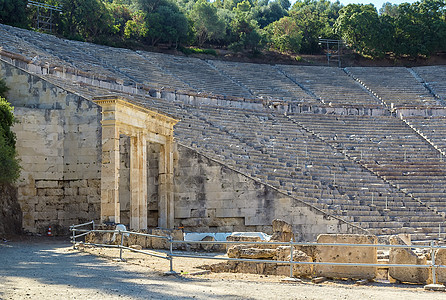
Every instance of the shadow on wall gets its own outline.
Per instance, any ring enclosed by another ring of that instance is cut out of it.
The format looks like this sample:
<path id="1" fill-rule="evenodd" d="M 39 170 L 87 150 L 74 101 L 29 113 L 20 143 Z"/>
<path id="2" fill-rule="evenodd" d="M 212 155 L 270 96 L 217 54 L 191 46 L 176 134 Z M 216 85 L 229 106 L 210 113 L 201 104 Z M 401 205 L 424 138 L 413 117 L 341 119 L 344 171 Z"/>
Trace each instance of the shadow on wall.
<path id="1" fill-rule="evenodd" d="M 17 197 L 17 188 L 10 184 L 0 184 L 0 234 L 20 234 L 22 231 L 22 213 Z"/>

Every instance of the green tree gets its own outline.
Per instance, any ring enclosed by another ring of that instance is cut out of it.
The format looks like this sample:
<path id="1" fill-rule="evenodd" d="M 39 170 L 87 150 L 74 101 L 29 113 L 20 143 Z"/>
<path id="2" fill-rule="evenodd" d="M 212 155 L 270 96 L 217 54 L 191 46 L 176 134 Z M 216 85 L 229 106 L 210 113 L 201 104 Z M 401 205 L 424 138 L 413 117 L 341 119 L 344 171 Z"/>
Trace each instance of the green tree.
<path id="1" fill-rule="evenodd" d="M 0 23 L 7 24 L 14 26 L 25 27 L 27 24 L 27 15 L 26 10 L 27 4 L 27 0 L 0 0 Z"/>
<path id="2" fill-rule="evenodd" d="M 384 16 L 395 17 L 398 15 L 398 5 L 396 4 L 392 4 L 391 2 L 387 2 L 383 4 L 382 8 L 379 9 L 380 16 Z"/>
<path id="3" fill-rule="evenodd" d="M 110 12 L 112 17 L 113 23 L 113 28 L 114 26 L 113 32 L 115 32 L 121 37 L 125 36 L 124 35 L 125 27 L 128 21 L 129 21 L 133 19 L 131 10 L 130 9 L 128 5 L 120 4 L 113 2 L 113 3 L 106 6 L 107 8 Z"/>
<path id="4" fill-rule="evenodd" d="M 301 32 L 292 17 L 284 17 L 279 20 L 268 25 L 265 29 L 268 34 L 269 39 L 271 47 L 278 50 L 282 52 L 288 52 L 298 53 L 300 49 L 302 38 Z"/>
<path id="5" fill-rule="evenodd" d="M 205 0 L 198 0 L 193 7 L 190 13 L 190 17 L 193 23 L 192 28 L 196 37 L 199 46 L 201 47 L 205 42 L 218 40 L 224 37 L 225 31 L 225 25 L 223 21 L 218 17 L 217 12 L 217 7 L 213 5 Z"/>
<path id="6" fill-rule="evenodd" d="M 5 90 L 4 88 L 3 91 L 0 95 L 0 183 L 9 183 L 13 182 L 17 180 L 20 174 L 20 166 L 18 161 L 16 152 L 15 148 L 16 142 L 16 137 L 14 133 L 11 129 L 12 125 L 16 122 L 13 112 L 13 107 L 3 98 Z M 0 86 L 5 86 L 4 81 L 0 79 Z"/>
<path id="7" fill-rule="evenodd" d="M 4 97 L 5 99 L 6 95 L 6 94 L 9 89 L 6 84 L 4 80 L 0 80 L 0 97 Z"/>
<path id="8" fill-rule="evenodd" d="M 147 36 L 150 40 L 152 45 L 155 45 L 161 42 L 162 43 L 175 44 L 175 46 L 186 40 L 189 28 L 186 16 L 178 8 L 174 3 L 160 6 L 153 12 L 146 15 Z"/>
<path id="9" fill-rule="evenodd" d="M 235 9 L 234 7 L 235 16 L 232 21 L 231 24 L 232 31 L 237 40 L 229 46 L 230 48 L 236 51 L 247 50 L 253 53 L 257 52 L 263 48 L 266 43 L 266 39 L 265 35 L 261 32 L 257 23 L 253 18 L 251 12 L 251 4 L 246 0 L 239 3 Z"/>
<path id="10" fill-rule="evenodd" d="M 178 46 L 178 44 L 186 41 L 188 37 L 189 25 L 188 21 L 183 11 L 181 11 L 177 3 L 169 0 L 135 0 L 135 7 L 143 13 L 145 25 L 143 31 L 139 36 L 144 36 L 144 40 L 154 46 L 160 43 L 165 43 L 172 45 Z M 137 22 L 132 22 L 126 27 L 128 33 L 133 31 L 129 29 L 142 29 Z M 188 6 L 188 2 L 183 2 L 182 6 Z"/>
<path id="11" fill-rule="evenodd" d="M 350 4 L 340 9 L 340 15 L 335 24 L 335 29 L 338 34 L 360 54 L 374 57 L 381 56 L 385 54 L 389 39 L 389 34 L 384 34 L 381 32 L 382 26 L 377 12 L 375 8 L 372 4 L 365 5 L 359 4 Z"/>
<path id="12" fill-rule="evenodd" d="M 59 29 L 61 33 L 70 38 L 83 39 L 90 41 L 93 41 L 102 35 L 109 35 L 115 33 L 115 28 L 113 25 L 113 20 L 110 12 L 101 0 L 61 0 L 61 5 L 63 8 L 63 13 L 61 17 L 61 25 Z"/>
<path id="13" fill-rule="evenodd" d="M 259 6 L 255 6 L 252 10 L 253 19 L 256 20 L 260 28 L 263 28 L 272 23 L 282 18 L 283 17 L 288 15 L 287 11 L 281 5 L 280 1 L 275 1 L 268 4 L 269 5 Z"/>
<path id="14" fill-rule="evenodd" d="M 342 7 L 338 1 L 333 3 L 327 0 L 297 0 L 288 14 L 293 18 L 293 19 L 300 31 L 302 36 L 301 51 L 302 53 L 311 54 L 319 53 L 321 49 L 319 45 L 319 37 L 330 38 L 335 38 L 335 36 L 332 29 L 333 25 L 338 17 L 339 11 Z"/>
<path id="15" fill-rule="evenodd" d="M 128 39 L 132 39 L 141 41 L 143 38 L 147 37 L 147 29 L 145 21 L 145 16 L 143 12 L 141 11 L 137 11 L 132 14 L 132 19 L 127 21 L 124 28 L 124 38 Z"/>
<path id="16" fill-rule="evenodd" d="M 439 50 L 446 50 L 446 32 L 445 11 L 446 5 L 445 1 L 437 0 L 427 0 L 420 2 L 416 2 L 412 4 L 404 3 L 398 6 L 398 11 L 397 15 L 394 19 L 395 33 L 395 46 L 394 53 L 399 56 L 404 55 L 408 55 L 414 57 L 421 55 L 427 56 Z"/>

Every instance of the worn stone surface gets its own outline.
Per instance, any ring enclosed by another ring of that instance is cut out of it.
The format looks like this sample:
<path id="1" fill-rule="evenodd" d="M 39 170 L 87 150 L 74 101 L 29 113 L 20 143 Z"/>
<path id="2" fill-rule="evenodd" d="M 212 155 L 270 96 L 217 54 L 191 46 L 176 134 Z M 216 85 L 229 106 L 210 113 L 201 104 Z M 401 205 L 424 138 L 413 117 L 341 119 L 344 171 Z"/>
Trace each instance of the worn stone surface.
<path id="1" fill-rule="evenodd" d="M 142 250 L 143 247 L 141 245 L 137 244 L 129 246 L 131 248 L 137 250 Z"/>
<path id="2" fill-rule="evenodd" d="M 333 246 L 317 246 L 317 250 L 315 252 L 315 261 L 318 262 L 355 263 L 366 263 L 377 264 L 377 251 L 376 247 Z M 316 276 L 320 276 L 338 278 L 371 279 L 376 278 L 377 268 L 375 267 L 339 266 L 315 265 L 315 272 Z M 377 240 L 376 236 L 367 235 L 345 234 L 347 235 L 335 234 L 331 235 L 326 234 L 318 236 L 317 243 L 332 243 L 355 244 L 376 244 Z"/>
<path id="3" fill-rule="evenodd" d="M 313 265 L 301 264 L 303 265 L 297 264 L 293 264 L 293 277 L 308 277 L 312 276 L 313 272 Z M 279 261 L 290 261 L 290 246 L 281 246 L 276 249 L 276 259 Z M 301 251 L 294 248 L 293 251 L 293 261 L 300 262 L 313 262 L 313 259 L 305 253 Z M 289 265 L 278 265 L 276 269 L 276 275 L 283 275 L 285 276 L 290 274 L 290 269 Z"/>
<path id="4" fill-rule="evenodd" d="M 92 102 L 75 94 L 71 93 L 44 80 L 5 63 L 0 62 L 0 73 L 7 74 L 6 81 L 9 88 L 8 99 L 15 108 L 15 115 L 19 122 L 14 125 L 13 130 L 17 136 L 17 149 L 22 168 L 21 178 L 17 182 L 19 202 L 23 213 L 23 228 L 31 232 L 44 234 L 50 224 L 55 230 L 54 234 L 67 234 L 70 225 L 93 220 L 98 221 L 100 197 L 99 183 L 100 177 L 100 109 Z"/>
<path id="5" fill-rule="evenodd" d="M 12 185 L 8 184 L 0 184 L 0 234 L 20 234 L 22 231 L 22 214 L 20 206 L 17 197 L 17 188 Z"/>
<path id="6" fill-rule="evenodd" d="M 280 219 L 276 219 L 272 221 L 272 228 L 273 232 L 282 232 L 291 233 L 293 232 L 292 227 L 292 225 L 285 221 Z"/>
<path id="7" fill-rule="evenodd" d="M 249 246 L 243 245 L 237 245 L 230 247 L 227 252 L 228 257 L 233 258 L 240 258 L 261 259 L 273 259 L 276 255 L 276 249 L 272 249 L 250 248 Z"/>
<path id="8" fill-rule="evenodd" d="M 401 267 L 389 267 L 389 277 L 399 281 L 404 282 L 423 284 L 431 283 L 432 280 L 430 268 Z M 423 265 L 427 265 L 427 259 L 425 255 L 418 256 L 412 249 L 408 248 L 390 248 L 389 257 L 389 264 L 402 264 Z M 389 240 L 391 245 L 407 245 L 405 240 L 398 236 L 393 236 L 389 238 Z"/>
<path id="9" fill-rule="evenodd" d="M 435 264 L 440 265 L 446 265 L 446 249 L 439 249 L 435 250 Z M 436 270 L 437 282 L 445 284 L 446 282 L 446 268 L 437 268 Z"/>
<path id="10" fill-rule="evenodd" d="M 250 237 L 252 236 L 228 236 L 227 238 L 226 236 L 226 241 L 239 242 L 260 242 L 262 241 L 260 237 L 256 236 Z M 226 244 L 225 246 L 227 251 L 230 247 L 236 246 L 232 244 Z M 249 244 L 245 244 L 246 246 L 249 246 Z"/>
<path id="11" fill-rule="evenodd" d="M 154 235 L 166 237 L 171 236 L 173 240 L 184 240 L 183 234 L 183 230 L 170 230 L 156 229 L 152 229 L 151 234 Z M 152 237 L 152 248 L 155 249 L 169 249 L 169 243 L 167 239 L 161 238 Z M 180 244 L 175 244 L 173 245 L 174 249 L 182 248 L 181 247 L 183 246 Z"/>

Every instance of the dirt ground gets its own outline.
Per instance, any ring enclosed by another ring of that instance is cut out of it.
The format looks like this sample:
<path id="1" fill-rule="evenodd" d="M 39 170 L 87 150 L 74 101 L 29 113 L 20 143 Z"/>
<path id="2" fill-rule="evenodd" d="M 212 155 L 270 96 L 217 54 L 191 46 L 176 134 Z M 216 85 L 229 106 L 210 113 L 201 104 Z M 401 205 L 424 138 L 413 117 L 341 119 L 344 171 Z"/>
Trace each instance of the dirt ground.
<path id="1" fill-rule="evenodd" d="M 348 281 L 329 281 L 319 284 L 314 284 L 309 281 L 298 283 L 280 283 L 282 277 L 248 274 L 216 273 L 198 275 L 200 265 L 218 262 L 208 259 L 175 258 L 173 266 L 178 276 L 163 276 L 164 272 L 169 270 L 169 261 L 123 250 L 123 257 L 127 262 L 115 261 L 119 256 L 119 250 L 113 249 L 86 248 L 80 251 L 73 249 L 66 239 L 39 237 L 0 240 L 0 299 L 208 299 L 212 298 L 239 299 L 400 299 L 446 299 L 446 292 L 426 292 L 421 285 L 394 285 L 379 283 L 371 283 L 365 286 L 360 286 Z M 204 254 L 215 257 L 220 254 Z"/>

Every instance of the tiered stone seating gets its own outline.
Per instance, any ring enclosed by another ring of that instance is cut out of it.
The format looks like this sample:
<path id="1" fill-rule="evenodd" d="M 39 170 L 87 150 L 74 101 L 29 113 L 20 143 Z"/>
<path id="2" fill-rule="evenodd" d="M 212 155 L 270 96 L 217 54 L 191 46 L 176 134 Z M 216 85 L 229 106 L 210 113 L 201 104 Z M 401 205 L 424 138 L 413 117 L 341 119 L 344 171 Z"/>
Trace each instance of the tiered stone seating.
<path id="1" fill-rule="evenodd" d="M 168 87 L 189 90 L 194 89 L 191 87 L 180 78 L 174 74 L 165 71 L 152 61 L 148 60 L 144 57 L 133 51 L 126 49 L 106 47 L 99 47 L 101 48 L 92 47 L 89 51 L 93 55 L 107 64 L 113 67 L 116 71 L 116 76 L 120 77 L 121 73 L 131 78 L 136 82 L 161 87 Z"/>
<path id="2" fill-rule="evenodd" d="M 443 218 L 427 208 L 414 199 L 384 181 L 352 160 L 348 160 L 341 152 L 333 148 L 316 136 L 308 132 L 286 117 L 267 111 L 254 111 L 206 106 L 198 107 L 173 103 L 160 99 L 150 99 L 135 96 L 133 100 L 143 103 L 152 109 L 171 114 L 181 119 L 175 129 L 176 140 L 222 162 L 237 170 L 275 187 L 301 200 L 316 206 L 325 211 L 353 222 L 376 233 L 415 232 L 417 227 L 423 227 L 428 231 L 434 231 Z M 82 85 L 73 87 L 76 91 L 89 97 L 107 92 L 97 88 Z"/>
<path id="3" fill-rule="evenodd" d="M 259 64 L 240 63 L 221 61 L 208 61 L 212 64 L 225 75 L 232 78 L 235 82 L 244 87 L 254 95 L 259 97 L 268 98 L 279 99 L 292 102 L 319 103 L 321 102 L 319 101 L 307 93 L 295 83 L 289 79 L 277 69 L 273 66 L 269 65 Z"/>
<path id="4" fill-rule="evenodd" d="M 380 105 L 377 99 L 368 92 L 359 84 L 347 75 L 343 70 L 339 68 L 316 66 L 306 66 L 280 65 L 279 68 L 286 74 L 295 81 L 298 82 L 317 96 L 323 103 L 331 105 L 355 105 L 367 106 L 371 105 L 376 106 Z"/>
<path id="5" fill-rule="evenodd" d="M 32 42 L 25 41 L 22 37 L 27 36 L 32 36 L 32 40 L 41 38 L 39 36 L 45 36 L 44 34 L 36 33 L 32 33 L 26 30 L 0 24 L 0 47 L 4 50 L 17 54 L 21 55 L 32 61 L 37 65 L 55 64 L 62 65 L 68 63 L 51 54 L 47 51 L 38 47 L 34 46 Z"/>
<path id="6" fill-rule="evenodd" d="M 399 67 L 348 67 L 347 69 L 355 79 L 356 78 L 386 103 L 389 108 L 393 107 L 439 106 L 439 104 L 435 98 L 410 72 L 407 68 Z"/>
<path id="7" fill-rule="evenodd" d="M 405 117 L 405 120 L 411 125 L 421 132 L 432 142 L 444 152 L 446 153 L 446 116 L 440 116 L 436 117 L 436 116 L 429 117 L 413 116 Z"/>
<path id="8" fill-rule="evenodd" d="M 248 90 L 235 83 L 232 79 L 225 76 L 205 61 L 200 59 L 155 53 L 140 51 L 137 52 L 154 64 L 158 65 L 168 73 L 174 74 L 188 84 L 189 86 L 198 91 L 203 91 L 216 94 L 239 97 L 252 98 L 253 96 Z"/>
<path id="9" fill-rule="evenodd" d="M 319 136 L 327 142 L 345 153 L 352 159 L 372 170 L 403 191 L 416 197 L 426 204 L 441 212 L 446 212 L 446 201 L 443 187 L 446 183 L 446 165 L 439 156 L 439 152 L 431 146 L 400 120 L 392 117 L 343 116 L 295 114 L 292 118 Z"/>
<path id="10" fill-rule="evenodd" d="M 416 67 L 412 69 L 423 79 L 425 83 L 427 83 L 434 93 L 444 101 L 446 100 L 446 66 L 434 66 Z"/>

